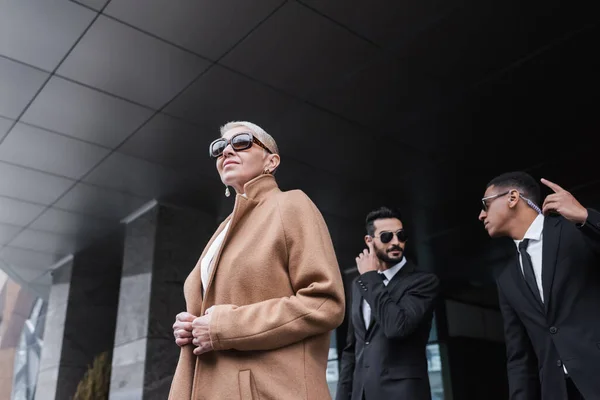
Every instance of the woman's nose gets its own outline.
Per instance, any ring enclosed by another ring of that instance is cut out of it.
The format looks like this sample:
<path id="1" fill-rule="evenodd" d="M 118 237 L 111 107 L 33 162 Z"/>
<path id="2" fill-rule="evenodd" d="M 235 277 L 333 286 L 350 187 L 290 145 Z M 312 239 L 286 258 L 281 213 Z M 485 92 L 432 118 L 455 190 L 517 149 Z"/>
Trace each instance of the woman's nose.
<path id="1" fill-rule="evenodd" d="M 232 144 L 228 144 L 224 150 L 223 149 L 223 154 L 224 156 L 233 155 L 235 151 L 233 149 L 231 145 Z"/>

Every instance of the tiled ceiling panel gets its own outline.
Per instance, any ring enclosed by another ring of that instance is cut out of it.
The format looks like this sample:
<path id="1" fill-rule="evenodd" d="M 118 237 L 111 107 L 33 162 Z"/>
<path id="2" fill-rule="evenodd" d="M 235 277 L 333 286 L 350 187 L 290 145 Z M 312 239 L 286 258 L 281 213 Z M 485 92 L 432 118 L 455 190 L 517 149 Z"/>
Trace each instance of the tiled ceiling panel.
<path id="1" fill-rule="evenodd" d="M 20 123 L 18 123 L 0 146 L 0 160 L 63 176 L 74 179 L 79 179 L 89 171 L 109 153 L 108 149 L 68 137 Z"/>
<path id="2" fill-rule="evenodd" d="M 57 74 L 130 100 L 156 109 L 160 108 L 182 90 L 196 77 L 209 66 L 209 62 L 114 20 L 101 16 L 94 24 L 58 69 Z"/>
<path id="3" fill-rule="evenodd" d="M 49 74 L 28 66 L 0 57 L 0 115 L 10 118 L 16 119 L 31 101 L 47 79 Z"/>
<path id="4" fill-rule="evenodd" d="M 303 97 L 316 90 L 329 85 L 330 81 L 353 71 L 366 63 L 377 54 L 377 49 L 369 43 L 353 35 L 345 29 L 296 2 L 288 2 L 269 19 L 224 57 L 221 63 L 233 69 L 287 92 Z"/>
<path id="5" fill-rule="evenodd" d="M 96 14 L 92 11 L 73 2 L 62 0 L 4 0 L 0 5 L 0 54 L 49 71 L 54 70 L 80 36 L 91 23 Z"/>
<path id="6" fill-rule="evenodd" d="M 144 0 L 143 7 L 137 0 L 112 0 L 105 10 L 105 13 L 140 29 L 214 60 L 219 58 L 256 26 L 281 4 L 284 0 L 263 0 L 259 1 L 235 0 L 197 0 L 193 1 L 185 0 Z"/>
<path id="7" fill-rule="evenodd" d="M 32 104 L 23 116 L 22 121 L 107 147 L 115 147 L 153 114 L 152 110 L 125 101 L 57 77 L 53 77 Z"/>

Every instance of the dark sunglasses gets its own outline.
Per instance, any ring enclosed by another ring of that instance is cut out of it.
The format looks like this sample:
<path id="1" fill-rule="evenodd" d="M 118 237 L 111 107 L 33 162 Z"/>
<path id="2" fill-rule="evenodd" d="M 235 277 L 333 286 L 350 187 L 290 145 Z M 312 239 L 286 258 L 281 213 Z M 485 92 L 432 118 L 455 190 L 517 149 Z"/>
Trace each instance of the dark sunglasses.
<path id="1" fill-rule="evenodd" d="M 542 214 L 542 210 L 531 200 L 523 196 L 521 193 L 514 189 L 501 193 L 494 195 L 488 196 L 481 199 L 482 203 L 482 209 L 484 212 L 488 212 L 489 205 L 488 202 L 491 203 L 490 201 L 498 198 L 510 193 L 514 191 L 519 194 L 519 197 L 523 199 L 528 205 L 540 214 Z"/>
<path id="2" fill-rule="evenodd" d="M 381 232 L 379 236 L 375 236 L 374 238 L 378 238 L 380 239 L 382 243 L 386 244 L 392 241 L 394 235 L 396 235 L 399 241 L 403 243 L 407 241 L 407 236 L 404 230 L 403 231 L 402 229 L 395 232 L 391 232 L 385 231 Z"/>
<path id="3" fill-rule="evenodd" d="M 210 144 L 209 149 L 209 155 L 213 158 L 219 158 L 223 153 L 226 147 L 230 144 L 234 151 L 242 151 L 250 148 L 254 143 L 266 150 L 270 154 L 272 154 L 272 151 L 264 145 L 261 141 L 256 138 L 250 133 L 240 133 L 233 136 L 228 140 L 224 138 L 220 138 L 215 140 Z"/>
<path id="4" fill-rule="evenodd" d="M 482 210 L 486 212 L 488 211 L 488 206 L 489 208 L 488 200 L 490 204 L 492 199 L 493 200 L 503 196 L 511 192 L 511 190 L 504 192 L 499 194 L 488 196 L 481 199 L 482 203 Z"/>

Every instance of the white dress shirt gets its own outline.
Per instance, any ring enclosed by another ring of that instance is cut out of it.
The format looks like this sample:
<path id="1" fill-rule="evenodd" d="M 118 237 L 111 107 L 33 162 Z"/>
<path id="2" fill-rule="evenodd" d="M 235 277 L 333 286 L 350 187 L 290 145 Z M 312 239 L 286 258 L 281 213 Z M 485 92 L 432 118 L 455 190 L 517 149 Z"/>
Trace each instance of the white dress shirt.
<path id="1" fill-rule="evenodd" d="M 524 239 L 530 239 L 527 248 L 527 252 L 530 256 L 538 290 L 540 294 L 540 298 L 544 303 L 544 298 L 542 282 L 542 254 L 543 232 L 544 216 L 540 213 L 532 223 L 524 235 Z M 521 267 L 521 272 L 523 273 L 522 257 L 520 254 L 519 259 Z M 514 240 L 517 247 L 517 251 L 522 240 Z"/>
<path id="2" fill-rule="evenodd" d="M 226 234 L 229 228 L 231 220 L 230 220 L 222 231 L 215 239 L 211 245 L 203 259 L 201 261 L 201 276 L 203 296 L 208 285 L 213 264 L 212 262 L 215 256 L 221 247 Z"/>
<path id="3" fill-rule="evenodd" d="M 384 271 L 378 271 L 379 274 L 383 274 L 386 278 L 382 281 L 386 287 L 391 280 L 401 269 L 407 262 L 404 256 L 401 261 L 397 264 L 390 268 Z M 366 329 L 368 329 L 370 324 L 371 314 L 371 310 L 369 304 L 362 298 L 362 311 Z"/>

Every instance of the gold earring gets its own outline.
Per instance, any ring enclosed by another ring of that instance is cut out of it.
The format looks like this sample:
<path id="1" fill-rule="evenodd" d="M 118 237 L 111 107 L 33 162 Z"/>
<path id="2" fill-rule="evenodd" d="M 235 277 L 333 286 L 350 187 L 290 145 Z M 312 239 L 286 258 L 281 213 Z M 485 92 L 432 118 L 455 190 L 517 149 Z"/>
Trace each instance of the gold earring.
<path id="1" fill-rule="evenodd" d="M 226 184 L 225 195 L 226 197 L 230 197 L 231 194 L 228 186 Z"/>
<path id="2" fill-rule="evenodd" d="M 271 171 L 267 169 L 265 169 L 264 171 L 263 169 L 263 174 L 266 175 L 271 174 Z"/>

